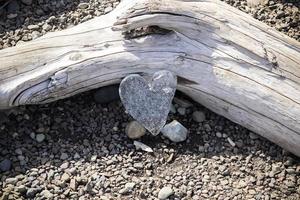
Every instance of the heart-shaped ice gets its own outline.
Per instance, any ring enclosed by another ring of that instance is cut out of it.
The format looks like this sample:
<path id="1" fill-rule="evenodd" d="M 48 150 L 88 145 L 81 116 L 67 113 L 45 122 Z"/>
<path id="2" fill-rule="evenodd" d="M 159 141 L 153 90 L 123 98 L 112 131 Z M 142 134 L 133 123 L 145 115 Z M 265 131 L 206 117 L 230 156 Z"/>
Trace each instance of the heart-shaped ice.
<path id="1" fill-rule="evenodd" d="M 149 131 L 154 135 L 157 135 L 164 126 L 166 122 L 168 114 L 170 110 L 171 103 L 175 93 L 177 84 L 177 79 L 175 75 L 171 72 L 163 70 L 164 71 L 159 71 L 154 74 L 149 82 L 147 81 L 141 76 L 137 74 L 130 75 L 124 78 L 121 83 L 119 88 L 119 92 L 121 100 L 126 110 L 131 116 L 145 127 Z"/>

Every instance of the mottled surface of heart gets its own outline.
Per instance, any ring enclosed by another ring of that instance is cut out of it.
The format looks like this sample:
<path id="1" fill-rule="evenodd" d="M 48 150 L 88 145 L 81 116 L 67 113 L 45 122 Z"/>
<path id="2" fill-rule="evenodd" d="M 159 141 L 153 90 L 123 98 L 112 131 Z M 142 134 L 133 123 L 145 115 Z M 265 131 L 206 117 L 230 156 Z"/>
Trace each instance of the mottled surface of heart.
<path id="1" fill-rule="evenodd" d="M 145 127 L 149 131 L 154 135 L 157 135 L 163 127 L 165 125 L 170 108 L 176 89 L 177 83 L 177 79 L 175 75 L 171 72 L 163 70 L 164 71 L 159 71 L 153 74 L 152 78 L 148 81 L 141 76 L 137 74 L 130 75 L 124 78 L 121 83 L 119 88 L 119 92 L 121 100 L 126 110 L 131 116 Z"/>

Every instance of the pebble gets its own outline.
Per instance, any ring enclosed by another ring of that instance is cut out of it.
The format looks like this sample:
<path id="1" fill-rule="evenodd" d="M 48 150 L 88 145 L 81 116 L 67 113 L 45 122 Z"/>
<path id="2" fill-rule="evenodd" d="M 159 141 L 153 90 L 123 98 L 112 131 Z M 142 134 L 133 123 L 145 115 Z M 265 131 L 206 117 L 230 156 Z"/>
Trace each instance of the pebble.
<path id="1" fill-rule="evenodd" d="M 223 134 L 222 136 L 222 133 L 218 132 L 216 133 L 216 137 L 221 138 L 222 138 Z"/>
<path id="2" fill-rule="evenodd" d="M 68 173 L 64 173 L 61 177 L 61 180 L 65 182 L 70 180 L 70 175 L 69 177 Z"/>
<path id="3" fill-rule="evenodd" d="M 82 9 L 86 9 L 90 6 L 89 5 L 88 3 L 80 3 L 78 6 L 78 8 Z"/>
<path id="4" fill-rule="evenodd" d="M 134 162 L 133 167 L 139 169 L 143 169 L 144 166 L 143 163 L 137 162 L 139 163 L 135 163 Z"/>
<path id="5" fill-rule="evenodd" d="M 21 2 L 29 6 L 30 5 L 32 4 L 32 0 L 21 0 Z"/>
<path id="6" fill-rule="evenodd" d="M 105 8 L 104 12 L 105 14 L 110 12 L 114 9 L 112 7 L 108 7 L 106 8 Z"/>
<path id="7" fill-rule="evenodd" d="M 178 113 L 181 115 L 185 115 L 186 113 L 186 108 L 181 107 L 177 109 Z"/>
<path id="8" fill-rule="evenodd" d="M 77 153 L 74 154 L 74 159 L 79 159 L 80 157 L 81 156 Z"/>
<path id="9" fill-rule="evenodd" d="M 42 27 L 43 30 L 47 32 L 51 30 L 52 28 L 52 26 L 47 23 L 45 23 Z"/>
<path id="10" fill-rule="evenodd" d="M 255 140 L 259 138 L 258 135 L 254 134 L 256 133 L 250 132 L 250 134 L 249 135 L 252 140 Z"/>
<path id="11" fill-rule="evenodd" d="M 131 192 L 134 188 L 136 184 L 133 182 L 128 182 L 130 183 L 126 183 L 124 187 L 125 188 L 123 188 L 118 192 L 121 194 L 126 194 Z"/>
<path id="12" fill-rule="evenodd" d="M 69 157 L 67 153 L 61 153 L 60 159 L 63 160 L 69 159 L 67 158 Z"/>
<path id="13" fill-rule="evenodd" d="M 72 178 L 74 179 L 71 179 L 70 184 L 70 188 L 75 191 L 76 191 L 77 187 L 77 184 L 76 179 Z"/>
<path id="14" fill-rule="evenodd" d="M 174 120 L 172 122 L 164 126 L 164 127 L 161 131 L 163 135 L 169 139 L 174 142 L 182 142 L 186 140 L 187 136 L 187 132 L 188 132 L 186 128 L 181 124 L 178 121 Z"/>
<path id="15" fill-rule="evenodd" d="M 0 170 L 3 172 L 9 171 L 11 169 L 12 163 L 9 159 L 5 159 L 1 161 L 0 166 Z"/>
<path id="16" fill-rule="evenodd" d="M 7 8 L 7 12 L 9 13 L 13 13 L 16 14 L 19 10 L 20 8 L 17 0 L 13 0 L 8 4 Z"/>
<path id="17" fill-rule="evenodd" d="M 6 183 L 9 184 L 15 185 L 16 184 L 18 180 L 14 177 L 12 178 L 8 178 L 6 179 Z"/>
<path id="18" fill-rule="evenodd" d="M 227 139 L 229 143 L 232 147 L 235 147 L 236 145 L 232 140 L 232 139 L 228 137 Z"/>
<path id="19" fill-rule="evenodd" d="M 164 187 L 159 191 L 158 195 L 158 199 L 160 200 L 164 200 L 168 198 L 169 197 L 174 194 L 174 192 L 172 188 L 170 187 Z"/>
<path id="20" fill-rule="evenodd" d="M 69 167 L 69 163 L 67 162 L 63 162 L 65 163 L 61 164 L 60 168 L 63 169 L 67 169 Z"/>
<path id="21" fill-rule="evenodd" d="M 44 190 L 39 194 L 46 199 L 51 199 L 55 196 L 48 190 Z"/>
<path id="22" fill-rule="evenodd" d="M 22 185 L 21 185 L 17 187 L 16 186 L 16 191 L 22 194 L 25 194 L 27 190 L 26 186 Z"/>
<path id="23" fill-rule="evenodd" d="M 134 141 L 134 145 L 138 151 L 140 148 L 141 150 L 152 153 L 153 151 L 154 150 L 150 147 L 141 142 L 137 141 Z"/>
<path id="24" fill-rule="evenodd" d="M 42 143 L 45 139 L 45 135 L 43 134 L 37 134 L 36 136 L 36 140 L 37 142 Z"/>
<path id="25" fill-rule="evenodd" d="M 145 135 L 146 134 L 146 130 L 141 124 L 136 121 L 131 121 L 131 122 L 127 124 L 125 131 L 127 135 L 130 139 L 136 139 L 141 137 Z"/>
<path id="26" fill-rule="evenodd" d="M 38 30 L 40 27 L 37 25 L 29 25 L 26 27 L 30 30 Z"/>
<path id="27" fill-rule="evenodd" d="M 90 162 L 95 162 L 97 159 L 97 155 L 93 155 L 90 160 L 92 161 Z"/>
<path id="28" fill-rule="evenodd" d="M 35 136 L 36 136 L 34 132 L 32 132 L 31 131 L 30 136 L 33 140 L 35 140 Z"/>
<path id="29" fill-rule="evenodd" d="M 22 150 L 18 148 L 18 149 L 15 150 L 15 153 L 18 155 L 22 155 Z"/>
<path id="30" fill-rule="evenodd" d="M 34 198 L 37 193 L 41 191 L 41 189 L 39 188 L 29 188 L 26 193 L 26 196 L 29 198 Z"/>
<path id="31" fill-rule="evenodd" d="M 203 122 L 204 120 L 205 122 L 206 116 L 205 118 L 205 113 L 202 111 L 195 111 L 194 113 L 193 111 L 192 118 L 193 120 L 199 123 Z"/>

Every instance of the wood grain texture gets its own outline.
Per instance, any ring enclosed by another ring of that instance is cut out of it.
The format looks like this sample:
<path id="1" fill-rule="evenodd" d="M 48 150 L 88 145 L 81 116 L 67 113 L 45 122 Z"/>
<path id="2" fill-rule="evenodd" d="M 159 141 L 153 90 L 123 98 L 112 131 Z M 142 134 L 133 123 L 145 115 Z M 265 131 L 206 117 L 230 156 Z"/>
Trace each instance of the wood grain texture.
<path id="1" fill-rule="evenodd" d="M 171 71 L 184 81 L 179 82 L 178 89 L 210 109 L 247 128 L 263 136 L 299 156 L 300 152 L 300 43 L 284 35 L 240 11 L 221 2 L 212 0 L 196 1 L 150 0 L 123 0 L 115 11 L 107 15 L 96 18 L 67 30 L 48 34 L 34 41 L 0 51 L 0 108 L 7 108 L 19 105 L 45 103 L 68 97 L 81 92 L 118 82 L 128 74 L 137 73 L 145 75 L 151 74 L 160 69 L 166 69 Z M 171 31 L 165 35 L 155 34 L 128 39 L 124 36 L 124 32 L 142 27 L 157 26 Z"/>

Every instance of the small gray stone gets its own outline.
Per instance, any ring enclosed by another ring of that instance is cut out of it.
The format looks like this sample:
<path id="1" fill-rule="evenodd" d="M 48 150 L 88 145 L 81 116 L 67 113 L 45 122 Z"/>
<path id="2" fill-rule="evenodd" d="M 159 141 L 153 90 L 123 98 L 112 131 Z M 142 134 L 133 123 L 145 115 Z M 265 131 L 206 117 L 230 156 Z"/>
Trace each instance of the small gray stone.
<path id="1" fill-rule="evenodd" d="M 123 188 L 118 192 L 121 194 L 126 194 L 132 191 L 135 185 L 135 183 L 133 182 L 128 182 L 130 183 L 126 183 L 124 187 L 125 188 Z"/>
<path id="2" fill-rule="evenodd" d="M 90 160 L 91 162 L 95 162 L 97 159 L 97 155 L 93 155 Z"/>
<path id="3" fill-rule="evenodd" d="M 17 17 L 19 15 L 16 13 L 10 13 L 12 14 L 8 14 L 7 17 L 9 19 L 13 19 Z"/>
<path id="4" fill-rule="evenodd" d="M 44 190 L 41 192 L 41 196 L 45 198 L 46 199 L 52 199 L 54 195 L 48 190 Z"/>
<path id="5" fill-rule="evenodd" d="M 251 132 L 250 133 L 249 135 L 252 140 L 255 140 L 259 138 L 255 133 Z"/>
<path id="6" fill-rule="evenodd" d="M 27 189 L 24 185 L 19 185 L 21 186 L 16 187 L 16 191 L 22 194 L 26 193 Z"/>
<path id="7" fill-rule="evenodd" d="M 64 173 L 61 177 L 61 179 L 64 183 L 65 182 L 70 180 L 70 175 L 69 177 L 68 173 Z"/>
<path id="8" fill-rule="evenodd" d="M 29 188 L 26 193 L 26 196 L 29 198 L 34 198 L 37 193 L 41 191 L 41 189 L 39 188 Z"/>
<path id="9" fill-rule="evenodd" d="M 34 141 L 35 139 L 35 134 L 36 133 L 32 132 L 31 131 L 30 136 Z"/>
<path id="10" fill-rule="evenodd" d="M 78 8 L 82 9 L 86 9 L 90 6 L 89 5 L 88 3 L 80 3 L 78 6 Z"/>
<path id="11" fill-rule="evenodd" d="M 175 93 L 177 84 L 177 78 L 171 72 L 167 71 L 157 71 L 148 83 L 142 76 L 136 74 L 130 75 L 123 79 L 120 85 L 119 92 L 122 102 L 127 112 L 136 120 L 141 124 L 154 135 L 157 135 L 166 123 L 167 117 L 170 110 L 171 103 Z"/>
<path id="12" fill-rule="evenodd" d="M 146 134 L 146 129 L 136 121 L 131 121 L 133 122 L 128 123 L 126 127 L 125 131 L 128 137 L 132 139 L 136 139 L 141 137 Z"/>
<path id="13" fill-rule="evenodd" d="M 10 160 L 6 159 L 5 158 L 2 162 L 1 160 L 0 166 L 0 170 L 3 172 L 9 171 L 11 168 L 12 164 Z"/>
<path id="14" fill-rule="evenodd" d="M 193 112 L 192 116 L 193 120 L 200 123 L 204 121 L 205 121 L 206 117 L 205 118 L 205 113 L 201 111 L 196 111 L 194 112 Z"/>
<path id="15" fill-rule="evenodd" d="M 40 27 L 37 25 L 29 25 L 26 27 L 30 30 L 38 30 Z"/>
<path id="16" fill-rule="evenodd" d="M 177 121 L 175 120 L 165 126 L 161 131 L 163 135 L 171 140 L 171 141 L 176 142 L 182 142 L 186 140 L 187 136 L 187 129 L 181 124 Z"/>
<path id="17" fill-rule="evenodd" d="M 66 160 L 68 158 L 68 154 L 66 153 L 62 153 L 60 157 L 61 160 Z"/>
<path id="18" fill-rule="evenodd" d="M 228 137 L 227 139 L 229 143 L 232 147 L 235 147 L 236 145 L 232 140 L 232 139 Z"/>
<path id="19" fill-rule="evenodd" d="M 44 31 L 48 32 L 49 31 L 52 29 L 52 26 L 47 23 L 45 23 L 42 27 Z"/>
<path id="20" fill-rule="evenodd" d="M 150 147 L 138 141 L 134 141 L 134 144 L 137 150 L 140 149 L 144 151 L 152 153 L 153 151 L 154 150 Z"/>
<path id="21" fill-rule="evenodd" d="M 137 162 L 139 163 L 134 163 L 133 167 L 139 169 L 143 169 L 144 166 L 143 163 Z"/>
<path id="22" fill-rule="evenodd" d="M 75 159 L 79 159 L 80 157 L 81 156 L 77 153 L 75 153 L 73 158 Z"/>
<path id="23" fill-rule="evenodd" d="M 222 133 L 218 132 L 217 131 L 216 135 L 218 138 L 222 138 Z"/>
<path id="24" fill-rule="evenodd" d="M 45 135 L 43 134 L 37 134 L 36 137 L 36 141 L 40 143 L 44 141 L 45 139 Z"/>
<path id="25" fill-rule="evenodd" d="M 69 187 L 73 190 L 76 191 L 77 187 L 77 184 L 76 179 L 71 179 Z"/>
<path id="26" fill-rule="evenodd" d="M 12 0 L 7 6 L 7 12 L 10 13 L 17 13 L 15 12 L 19 11 L 19 5 L 17 0 Z"/>
<path id="27" fill-rule="evenodd" d="M 15 153 L 18 155 L 22 155 L 22 150 L 18 148 L 19 149 L 15 149 Z"/>
<path id="28" fill-rule="evenodd" d="M 22 0 L 20 1 L 26 5 L 31 5 L 32 4 L 32 0 Z"/>
<path id="29" fill-rule="evenodd" d="M 69 163 L 68 162 L 64 162 L 60 167 L 62 169 L 67 169 L 69 167 Z"/>
<path id="30" fill-rule="evenodd" d="M 113 8 L 112 7 L 108 7 L 106 8 L 105 8 L 104 12 L 105 14 L 113 10 Z"/>
<path id="31" fill-rule="evenodd" d="M 163 200 L 167 199 L 168 197 L 174 194 L 174 192 L 172 188 L 170 187 L 164 187 L 159 191 L 158 195 L 158 199 Z"/>
<path id="32" fill-rule="evenodd" d="M 13 177 L 12 178 L 8 178 L 6 179 L 6 183 L 9 184 L 15 185 L 17 182 L 18 181 L 17 178 Z"/>
<path id="33" fill-rule="evenodd" d="M 186 108 L 181 107 L 177 109 L 178 113 L 181 115 L 185 115 L 186 113 Z"/>

